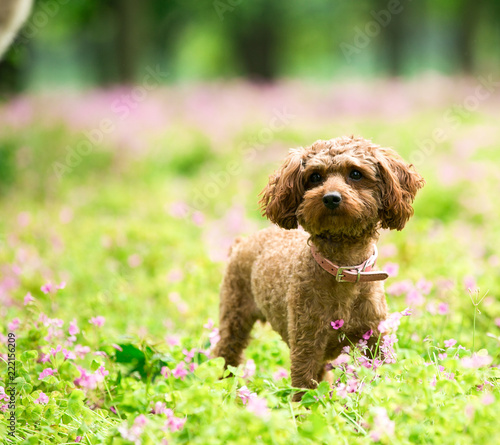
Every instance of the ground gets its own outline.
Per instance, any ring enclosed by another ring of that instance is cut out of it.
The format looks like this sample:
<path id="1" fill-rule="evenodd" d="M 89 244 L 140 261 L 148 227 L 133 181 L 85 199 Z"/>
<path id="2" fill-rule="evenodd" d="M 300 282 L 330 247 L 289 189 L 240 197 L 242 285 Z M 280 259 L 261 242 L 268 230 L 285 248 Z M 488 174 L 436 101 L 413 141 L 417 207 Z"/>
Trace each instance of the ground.
<path id="1" fill-rule="evenodd" d="M 266 87 L 240 83 L 88 91 L 84 93 L 36 94 L 16 97 L 0 106 L 0 295 L 2 359 L 0 365 L 0 435 L 18 443 L 164 443 L 215 444 L 399 443 L 462 444 L 494 442 L 500 396 L 498 392 L 500 324 L 499 279 L 500 218 L 498 168 L 500 157 L 497 113 L 500 97 L 495 91 L 477 96 L 480 80 L 456 79 L 452 82 L 430 77 L 416 81 L 356 83 L 317 86 L 288 82 Z M 233 239 L 269 225 L 258 213 L 258 194 L 289 148 L 346 134 L 356 134 L 396 149 L 421 172 L 428 182 L 415 203 L 415 216 L 402 232 L 382 234 L 379 264 L 392 273 L 386 286 L 392 320 L 379 345 L 396 349 L 388 364 L 363 362 L 354 346 L 339 362 L 333 372 L 333 386 L 323 383 L 298 403 L 291 403 L 288 348 L 268 326 L 257 324 L 243 365 L 234 376 L 220 381 L 222 362 L 211 357 L 211 347 L 217 340 L 218 295 L 227 249 Z M 16 388 L 15 437 L 8 435 L 13 382 Z"/>

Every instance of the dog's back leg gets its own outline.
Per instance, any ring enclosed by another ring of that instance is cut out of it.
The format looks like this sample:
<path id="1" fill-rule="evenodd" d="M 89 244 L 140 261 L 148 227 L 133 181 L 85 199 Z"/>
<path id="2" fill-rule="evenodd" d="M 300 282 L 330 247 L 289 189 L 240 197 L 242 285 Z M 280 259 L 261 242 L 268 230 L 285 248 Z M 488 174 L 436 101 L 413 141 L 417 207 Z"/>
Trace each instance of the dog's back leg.
<path id="1" fill-rule="evenodd" d="M 238 255 L 233 254 L 226 271 L 220 293 L 220 322 L 219 327 L 220 339 L 215 350 L 216 355 L 224 358 L 226 365 L 237 366 L 240 364 L 243 351 L 249 343 L 250 333 L 256 320 L 262 317 L 256 305 L 251 292 L 250 277 L 250 273 L 245 271 L 237 257 Z"/>

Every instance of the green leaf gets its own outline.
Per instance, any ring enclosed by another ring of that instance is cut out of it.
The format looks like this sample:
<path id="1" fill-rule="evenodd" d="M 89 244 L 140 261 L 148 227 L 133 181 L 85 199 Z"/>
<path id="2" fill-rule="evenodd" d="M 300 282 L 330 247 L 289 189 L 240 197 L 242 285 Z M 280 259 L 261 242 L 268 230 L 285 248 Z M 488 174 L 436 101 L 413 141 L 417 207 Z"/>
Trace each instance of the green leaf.
<path id="1" fill-rule="evenodd" d="M 38 357 L 39 356 L 38 351 L 34 350 L 27 350 L 29 351 L 24 351 L 21 355 L 21 361 L 25 363 L 28 361 L 32 360 L 36 360 Z"/>
<path id="2" fill-rule="evenodd" d="M 202 380 L 207 381 L 211 381 L 218 380 L 222 376 L 223 372 L 224 363 L 224 359 L 220 357 L 203 363 L 194 371 L 195 376 Z"/>
<path id="3" fill-rule="evenodd" d="M 70 415 L 76 416 L 80 414 L 83 408 L 83 402 L 85 398 L 85 397 L 84 393 L 80 390 L 78 389 L 74 389 L 76 390 L 73 390 L 69 398 L 68 399 L 68 406 L 67 410 Z"/>
<path id="4" fill-rule="evenodd" d="M 100 368 L 102 364 L 98 361 L 94 359 L 93 358 L 90 368 L 93 371 L 95 371 Z"/>

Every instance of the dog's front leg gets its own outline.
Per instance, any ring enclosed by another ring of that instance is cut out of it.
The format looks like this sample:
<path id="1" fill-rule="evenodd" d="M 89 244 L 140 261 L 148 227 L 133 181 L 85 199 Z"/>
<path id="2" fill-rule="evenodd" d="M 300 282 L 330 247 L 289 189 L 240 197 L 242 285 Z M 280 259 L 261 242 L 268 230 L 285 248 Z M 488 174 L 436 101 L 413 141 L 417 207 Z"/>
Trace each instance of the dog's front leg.
<path id="1" fill-rule="evenodd" d="M 292 311 L 289 324 L 292 386 L 298 388 L 304 388 L 313 389 L 323 379 L 324 371 L 324 360 L 327 337 L 322 321 L 318 318 L 312 315 L 310 311 L 306 311 L 300 310 L 300 315 Z M 305 392 L 299 392 L 293 395 L 293 401 L 300 401 Z"/>

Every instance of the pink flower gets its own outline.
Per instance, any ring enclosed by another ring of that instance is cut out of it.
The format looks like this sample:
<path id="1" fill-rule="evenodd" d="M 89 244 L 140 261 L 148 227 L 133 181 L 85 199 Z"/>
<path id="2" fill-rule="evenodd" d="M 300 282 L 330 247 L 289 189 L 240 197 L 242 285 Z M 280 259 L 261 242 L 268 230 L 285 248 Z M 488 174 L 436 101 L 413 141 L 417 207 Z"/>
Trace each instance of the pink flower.
<path id="1" fill-rule="evenodd" d="M 39 375 L 39 380 L 43 380 L 46 377 L 52 375 L 57 371 L 51 368 L 45 368 Z"/>
<path id="2" fill-rule="evenodd" d="M 77 335 L 80 331 L 77 325 L 76 319 L 72 319 L 74 320 L 69 323 L 69 327 L 68 331 L 71 336 Z"/>
<path id="3" fill-rule="evenodd" d="M 128 265 L 132 268 L 136 268 L 140 266 L 142 263 L 142 258 L 139 254 L 135 253 L 131 255 L 130 255 L 127 260 Z"/>
<path id="4" fill-rule="evenodd" d="M 251 392 L 247 387 L 248 386 L 242 386 L 238 391 L 238 395 L 242 401 L 245 406 L 251 398 L 254 397 L 256 397 L 256 394 Z"/>
<path id="5" fill-rule="evenodd" d="M 358 388 L 360 388 L 360 386 L 358 386 L 358 380 L 354 378 L 347 380 L 347 392 L 349 393 L 353 393 L 357 392 Z"/>
<path id="6" fill-rule="evenodd" d="M 396 354 L 394 349 L 394 345 L 398 340 L 394 333 L 389 335 L 385 335 L 382 340 L 380 347 L 380 349 L 384 355 L 384 359 L 385 363 L 396 363 Z"/>
<path id="7" fill-rule="evenodd" d="M 500 327 L 500 318 L 495 318 L 495 319 L 494 321 L 496 326 L 499 327 Z"/>
<path id="8" fill-rule="evenodd" d="M 407 294 L 406 299 L 406 303 L 410 306 L 421 306 L 425 303 L 425 299 L 423 295 L 416 289 L 411 289 Z"/>
<path id="9" fill-rule="evenodd" d="M 331 322 L 331 325 L 333 329 L 337 330 L 341 328 L 344 324 L 344 320 L 342 319 L 338 320 L 334 321 L 336 322 Z"/>
<path id="10" fill-rule="evenodd" d="M 74 351 L 77 356 L 81 359 L 85 358 L 85 357 L 91 350 L 89 346 L 83 346 L 78 344 L 78 345 L 75 346 Z"/>
<path id="11" fill-rule="evenodd" d="M 367 340 L 363 339 L 360 339 L 357 344 L 359 349 L 362 351 L 366 350 L 367 348 Z"/>
<path id="12" fill-rule="evenodd" d="M 66 349 L 62 349 L 62 351 L 63 355 L 66 360 L 74 360 L 76 359 L 76 355 L 71 351 L 69 351 Z"/>
<path id="13" fill-rule="evenodd" d="M 446 340 L 445 339 L 444 344 L 446 348 L 450 348 L 454 346 L 457 342 L 455 339 L 448 339 L 450 340 Z"/>
<path id="14" fill-rule="evenodd" d="M 406 316 L 410 316 L 412 314 L 412 310 L 411 308 L 407 308 L 400 312 L 402 314 L 400 315 Z"/>
<path id="15" fill-rule="evenodd" d="M 464 278 L 464 286 L 466 290 L 474 291 L 477 289 L 477 285 L 476 281 L 474 277 L 470 275 L 469 275 Z"/>
<path id="16" fill-rule="evenodd" d="M 41 291 L 45 294 L 54 293 L 58 290 L 60 289 L 64 289 L 66 286 L 66 281 L 65 283 L 64 281 L 57 285 L 53 285 L 53 284 L 49 282 L 41 286 Z"/>
<path id="17" fill-rule="evenodd" d="M 438 359 L 441 360 L 443 360 L 447 358 L 447 354 L 445 353 L 439 353 L 438 355 Z"/>
<path id="18" fill-rule="evenodd" d="M 177 282 L 178 282 L 182 280 L 184 276 L 183 271 L 180 269 L 173 269 L 168 273 L 167 277 L 167 281 L 172 282 L 170 283 Z"/>
<path id="19" fill-rule="evenodd" d="M 77 365 L 77 367 L 81 375 L 74 380 L 74 385 L 89 389 L 94 389 L 98 386 L 96 385 L 103 380 L 103 376 L 98 373 L 91 373 L 82 367 Z"/>
<path id="20" fill-rule="evenodd" d="M 384 269 L 390 277 L 395 277 L 398 275 L 399 271 L 399 265 L 395 263 L 388 263 L 383 267 L 383 271 Z"/>
<path id="21" fill-rule="evenodd" d="M 247 405 L 247 409 L 254 414 L 259 417 L 265 419 L 269 417 L 269 410 L 265 399 L 257 396 L 251 397 L 248 401 Z"/>
<path id="22" fill-rule="evenodd" d="M 421 291 L 424 295 L 428 295 L 429 294 L 431 290 L 433 285 L 432 282 L 428 281 L 424 279 L 420 279 L 416 284 L 416 288 Z"/>
<path id="23" fill-rule="evenodd" d="M 438 314 L 442 315 L 446 315 L 449 311 L 449 306 L 447 303 L 441 302 L 438 306 Z"/>
<path id="24" fill-rule="evenodd" d="M 371 429 L 370 436 L 374 441 L 378 441 L 385 435 L 391 437 L 394 435 L 395 427 L 395 423 L 389 419 L 385 408 L 377 407 L 379 408 L 375 408 L 374 423 Z"/>
<path id="25" fill-rule="evenodd" d="M 188 373 L 186 369 L 185 368 L 185 363 L 183 362 L 179 362 L 172 372 L 172 375 L 176 378 L 180 378 L 182 381 L 186 377 Z"/>
<path id="26" fill-rule="evenodd" d="M 337 387 L 335 389 L 338 397 L 341 398 L 346 398 L 347 396 L 347 386 L 343 383 L 339 383 Z"/>
<path id="27" fill-rule="evenodd" d="M 397 312 L 389 315 L 389 317 L 385 320 L 381 321 L 378 326 L 379 333 L 383 333 L 390 330 L 397 330 L 400 324 L 400 319 L 401 319 L 403 315 L 401 313 Z"/>
<path id="28" fill-rule="evenodd" d="M 107 358 L 107 355 L 105 351 L 96 351 L 92 354 L 96 356 L 100 356 L 102 357 Z"/>
<path id="29" fill-rule="evenodd" d="M 283 378 L 287 378 L 288 376 L 288 371 L 285 369 L 281 367 L 273 374 L 273 379 L 276 380 L 280 380 Z"/>
<path id="30" fill-rule="evenodd" d="M 59 345 L 55 348 L 51 348 L 50 351 L 50 355 L 55 357 L 55 356 L 58 352 L 62 351 L 62 347 L 63 346 Z"/>
<path id="31" fill-rule="evenodd" d="M 172 217 L 181 219 L 187 216 L 189 212 L 189 207 L 185 202 L 181 201 L 177 201 L 170 204 L 169 212 Z"/>
<path id="32" fill-rule="evenodd" d="M 188 350 L 184 348 L 182 351 L 182 353 L 186 356 L 185 361 L 188 363 L 193 359 L 196 352 L 196 348 L 195 350 L 194 348 L 189 351 Z"/>
<path id="33" fill-rule="evenodd" d="M 160 374 L 166 378 L 168 378 L 171 374 L 170 369 L 166 366 L 162 366 Z"/>
<path id="34" fill-rule="evenodd" d="M 255 375 L 256 367 L 255 363 L 252 359 L 248 359 L 246 363 L 244 368 L 243 377 L 244 379 L 248 379 L 252 377 L 253 377 L 254 373 Z"/>
<path id="35" fill-rule="evenodd" d="M 10 396 L 5 393 L 5 388 L 0 386 L 0 401 L 3 400 L 8 401 L 10 400 Z"/>
<path id="36" fill-rule="evenodd" d="M 387 288 L 387 292 L 389 295 L 396 296 L 400 296 L 409 292 L 412 288 L 412 282 L 408 280 L 397 282 Z"/>
<path id="37" fill-rule="evenodd" d="M 202 212 L 196 211 L 192 213 L 192 220 L 194 224 L 198 226 L 202 226 L 204 224 L 205 220 L 205 216 Z"/>
<path id="38" fill-rule="evenodd" d="M 34 301 L 35 300 L 31 294 L 31 293 L 28 292 L 24 298 L 24 304 L 26 307 L 29 303 Z"/>
<path id="39" fill-rule="evenodd" d="M 475 409 L 473 405 L 471 404 L 467 404 L 465 408 L 465 414 L 471 421 L 474 416 Z"/>
<path id="40" fill-rule="evenodd" d="M 174 335 L 170 335 L 165 338 L 166 342 L 169 346 L 176 346 L 180 345 L 180 340 L 178 336 Z"/>
<path id="41" fill-rule="evenodd" d="M 481 399 L 481 403 L 484 405 L 489 405 L 495 402 L 495 397 L 490 393 L 486 393 Z"/>
<path id="42" fill-rule="evenodd" d="M 214 323 L 212 319 L 210 317 L 207 321 L 207 323 L 203 325 L 204 328 L 208 330 L 210 330 L 214 327 Z"/>
<path id="43" fill-rule="evenodd" d="M 335 367 L 337 367 L 341 365 L 349 362 L 349 355 L 342 353 L 344 354 L 340 354 L 336 359 L 332 361 L 332 365 Z"/>
<path id="44" fill-rule="evenodd" d="M 41 291 L 45 294 L 47 294 L 51 292 L 53 288 L 52 284 L 48 283 L 45 284 L 41 286 Z"/>
<path id="45" fill-rule="evenodd" d="M 158 401 L 154 406 L 151 411 L 152 414 L 165 414 L 167 413 L 167 409 L 165 404 L 162 402 Z"/>
<path id="46" fill-rule="evenodd" d="M 20 324 L 20 322 L 19 318 L 14 318 L 11 323 L 8 324 L 8 330 L 11 332 L 15 331 L 19 328 Z"/>
<path id="47" fill-rule="evenodd" d="M 109 375 L 109 370 L 108 372 L 102 364 L 95 372 L 99 374 L 103 377 Z"/>
<path id="48" fill-rule="evenodd" d="M 39 396 L 35 401 L 34 399 L 34 403 L 39 404 L 44 404 L 44 405 L 48 403 L 49 401 L 49 397 L 45 394 L 42 391 Z"/>
<path id="49" fill-rule="evenodd" d="M 183 429 L 184 425 L 186 421 L 186 418 L 181 418 L 170 415 L 172 416 L 167 416 L 168 418 L 165 424 L 164 429 L 173 432 L 175 432 Z"/>
<path id="50" fill-rule="evenodd" d="M 76 443 L 80 443 L 83 437 L 84 436 L 76 436 L 75 441 Z"/>
<path id="51" fill-rule="evenodd" d="M 105 321 L 105 317 L 101 316 L 95 316 L 97 317 L 92 317 L 88 322 L 98 327 L 102 327 L 104 325 Z"/>
<path id="52" fill-rule="evenodd" d="M 112 344 L 111 346 L 115 349 L 121 352 L 123 351 L 123 348 L 117 344 Z"/>
<path id="53" fill-rule="evenodd" d="M 436 375 L 434 375 L 432 380 L 430 382 L 430 386 L 435 387 L 436 385 Z"/>
<path id="54" fill-rule="evenodd" d="M 379 252 L 381 257 L 388 257 L 395 256 L 397 253 L 397 247 L 393 244 L 382 245 Z"/>
<path id="55" fill-rule="evenodd" d="M 466 368 L 478 368 L 486 366 L 490 364 L 491 363 L 493 359 L 488 355 L 482 355 L 474 354 L 470 357 L 465 357 L 461 359 L 462 365 Z"/>
<path id="56" fill-rule="evenodd" d="M 213 328 L 209 335 L 209 339 L 211 347 L 211 348 L 215 347 L 218 342 L 220 341 L 220 337 L 219 330 L 218 328 Z"/>
<path id="57" fill-rule="evenodd" d="M 138 416 L 137 416 L 134 421 L 134 425 L 138 426 L 143 427 L 147 424 L 147 418 L 142 414 Z"/>
<path id="58" fill-rule="evenodd" d="M 371 329 L 365 333 L 362 337 L 364 340 L 368 340 L 373 334 L 373 330 Z"/>

